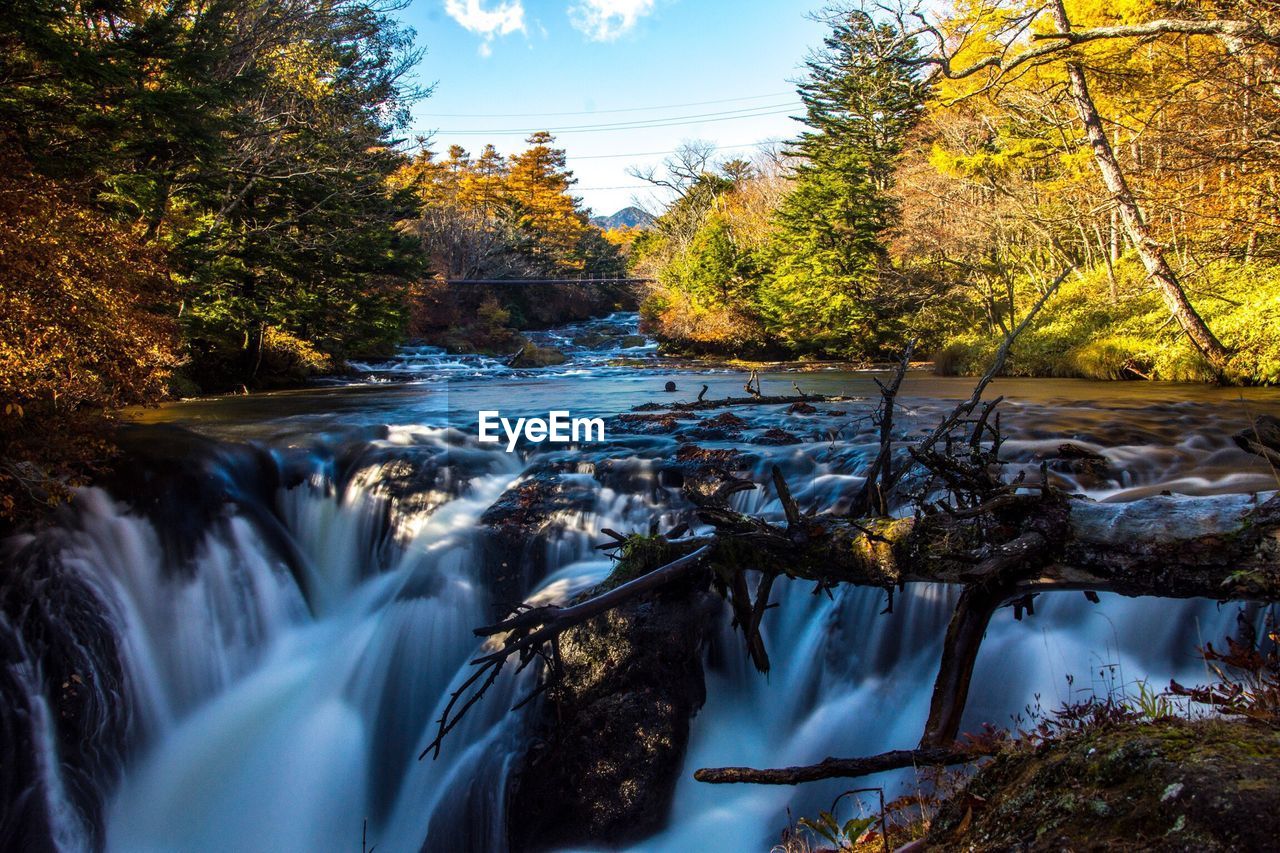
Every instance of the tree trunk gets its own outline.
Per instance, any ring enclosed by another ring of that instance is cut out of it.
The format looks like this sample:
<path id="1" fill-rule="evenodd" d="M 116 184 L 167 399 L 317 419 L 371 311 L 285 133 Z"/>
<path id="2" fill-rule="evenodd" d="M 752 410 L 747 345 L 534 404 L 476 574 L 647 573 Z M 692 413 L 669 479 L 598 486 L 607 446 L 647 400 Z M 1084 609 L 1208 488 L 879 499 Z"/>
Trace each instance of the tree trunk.
<path id="1" fill-rule="evenodd" d="M 1212 332 L 1187 297 L 1165 255 L 1164 249 L 1154 238 L 1115 154 L 1089 90 L 1083 65 L 1069 60 L 1066 64 L 1070 85 L 1069 90 L 1083 124 L 1104 183 L 1114 200 L 1123 223 L 1150 277 L 1160 289 L 1167 306 L 1184 331 L 1217 371 L 1225 369 L 1230 353 Z M 1065 33 L 1072 30 L 1062 0 L 1052 0 L 1050 8 L 1059 31 Z"/>

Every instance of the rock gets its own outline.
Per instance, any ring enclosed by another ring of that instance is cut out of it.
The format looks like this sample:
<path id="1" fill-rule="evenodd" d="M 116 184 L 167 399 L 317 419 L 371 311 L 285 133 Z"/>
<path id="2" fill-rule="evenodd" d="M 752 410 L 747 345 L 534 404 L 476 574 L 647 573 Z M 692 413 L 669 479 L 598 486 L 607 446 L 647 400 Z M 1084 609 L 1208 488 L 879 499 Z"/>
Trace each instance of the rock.
<path id="1" fill-rule="evenodd" d="M 766 445 L 772 445 L 776 446 L 802 443 L 802 439 L 795 435 L 785 430 L 775 427 L 768 430 L 759 436 L 751 440 L 751 444 Z"/>
<path id="2" fill-rule="evenodd" d="M 689 723 L 706 699 L 700 652 L 719 611 L 718 600 L 706 591 L 707 576 L 626 604 L 564 634 L 560 646 L 564 675 L 537 712 L 531 743 L 520 758 L 509 800 L 509 837 L 512 850 L 541 850 L 584 846 L 613 847 L 637 841 L 662 828 L 669 810 L 689 738 Z"/>
<path id="3" fill-rule="evenodd" d="M 490 582 L 495 602 L 520 602 L 546 573 L 546 538 L 554 530 L 553 515 L 570 510 L 585 511 L 595 504 L 597 483 L 588 476 L 548 467 L 533 473 L 509 489 L 485 511 L 480 520 L 485 560 L 492 573 Z"/>
<path id="4" fill-rule="evenodd" d="M 614 428 L 610 430 L 625 434 L 648 435 L 673 433 L 679 426 L 679 421 L 697 417 L 682 413 L 663 412 L 661 413 L 631 413 L 618 416 L 614 421 Z"/>
<path id="5" fill-rule="evenodd" d="M 1086 488 L 1099 488 L 1120 482 L 1120 474 L 1111 465 L 1108 459 L 1103 455 L 1080 445 L 1071 443 L 1064 443 L 1059 446 L 1055 453 L 1037 457 L 1047 462 L 1049 470 L 1069 475 L 1076 485 Z"/>
<path id="6" fill-rule="evenodd" d="M 669 393 L 677 392 L 677 384 L 673 381 L 669 381 L 664 385 L 664 390 Z"/>
<path id="7" fill-rule="evenodd" d="M 1270 415 L 1259 415 L 1251 426 L 1233 436 L 1233 441 L 1242 449 L 1260 456 L 1274 466 L 1280 465 L 1280 420 Z"/>
<path id="8" fill-rule="evenodd" d="M 747 422 L 731 412 L 725 412 L 717 416 L 705 419 L 693 428 L 685 432 L 683 436 L 696 441 L 720 441 L 735 440 L 741 436 L 741 431 L 748 426 Z"/>
<path id="9" fill-rule="evenodd" d="M 404 444 L 357 440 L 341 448 L 335 455 L 335 487 L 341 495 L 354 485 L 360 492 L 386 500 L 387 533 L 397 536 L 414 532 L 418 524 L 442 505 L 465 492 L 475 477 L 492 473 L 501 463 L 494 454 L 468 445 L 462 432 L 451 431 L 444 433 L 448 441 Z"/>
<path id="10" fill-rule="evenodd" d="M 524 347 L 508 362 L 508 366 L 514 368 L 536 368 L 559 365 L 564 363 L 568 360 L 565 354 L 553 348 L 537 346 L 530 344 Z"/>
<path id="11" fill-rule="evenodd" d="M 929 833 L 929 849 L 990 849 L 1035 851 L 1125 849 L 1184 851 L 1272 850 L 1280 833 L 1280 731 L 1251 721 L 1165 719 L 1153 722 L 1111 724 L 1030 750 L 1003 755 L 979 771 L 963 794 L 942 805 Z"/>
<path id="12" fill-rule="evenodd" d="M 88 837 L 75 840 L 90 851 L 105 847 L 105 795 L 118 783 L 123 759 L 139 735 L 122 660 L 123 650 L 110 617 L 112 608 L 74 568 L 62 565 L 55 542 L 39 539 L 0 558 L 0 698 L 4 711 L 0 716 L 0 850 L 59 850 L 57 827 L 74 821 L 83 827 Z M 57 761 L 62 790 L 50 790 L 50 772 L 42 763 Z M 65 804 L 61 815 L 50 815 L 49 803 Z"/>
<path id="13" fill-rule="evenodd" d="M 817 408 L 806 402 L 799 401 L 790 405 L 786 410 L 787 414 L 801 414 L 805 415 L 817 413 Z"/>
<path id="14" fill-rule="evenodd" d="M 620 347 L 625 349 L 642 347 L 647 345 L 648 341 L 643 335 L 625 335 L 620 342 Z"/>
<path id="15" fill-rule="evenodd" d="M 594 331 L 581 334 L 573 338 L 573 344 L 577 346 L 589 349 L 593 349 L 601 346 L 610 340 L 610 336 Z"/>
<path id="16" fill-rule="evenodd" d="M 128 425 L 117 431 L 115 441 L 125 462 L 114 466 L 97 484 L 152 522 L 166 553 L 178 557 L 166 565 L 174 574 L 189 570 L 210 526 L 222 520 L 231 507 L 257 521 L 264 521 L 263 530 L 275 529 L 279 524 L 269 519 L 278 489 L 299 484 L 306 474 L 283 471 L 269 452 L 257 445 L 218 441 L 185 428 L 171 425 Z"/>

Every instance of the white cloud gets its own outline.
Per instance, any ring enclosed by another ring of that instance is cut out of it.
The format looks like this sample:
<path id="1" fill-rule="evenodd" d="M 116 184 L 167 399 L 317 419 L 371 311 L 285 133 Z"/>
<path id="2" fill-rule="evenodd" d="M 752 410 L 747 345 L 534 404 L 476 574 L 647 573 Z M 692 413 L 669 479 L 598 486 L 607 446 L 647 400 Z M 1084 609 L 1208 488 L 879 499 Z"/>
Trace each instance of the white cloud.
<path id="1" fill-rule="evenodd" d="M 572 24 L 592 40 L 607 41 L 615 39 L 636 25 L 641 18 L 653 11 L 655 0 L 582 0 L 568 9 Z"/>
<path id="2" fill-rule="evenodd" d="M 445 0 L 444 6 L 446 13 L 465 29 L 483 37 L 484 41 L 480 47 L 480 55 L 487 58 L 491 53 L 490 42 L 497 36 L 525 31 L 523 0 L 508 0 L 487 8 L 486 0 Z"/>

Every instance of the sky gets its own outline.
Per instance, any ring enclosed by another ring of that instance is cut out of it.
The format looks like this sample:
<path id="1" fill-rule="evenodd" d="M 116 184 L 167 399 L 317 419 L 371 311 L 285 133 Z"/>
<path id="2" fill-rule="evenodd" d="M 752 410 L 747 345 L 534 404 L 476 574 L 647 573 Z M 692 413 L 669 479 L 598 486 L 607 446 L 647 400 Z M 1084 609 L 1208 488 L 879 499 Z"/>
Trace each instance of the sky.
<path id="1" fill-rule="evenodd" d="M 574 190 L 595 213 L 608 215 L 638 200 L 653 205 L 662 201 L 626 172 L 629 166 L 657 165 L 684 140 L 707 140 L 721 147 L 720 157 L 750 156 L 758 142 L 795 137 L 801 126 L 789 117 L 801 113 L 793 86 L 806 54 L 822 40 L 823 27 L 806 17 L 822 0 L 412 0 L 400 17 L 417 31 L 417 44 L 426 51 L 417 72 L 417 83 L 435 87 L 414 109 L 414 134 L 432 133 L 437 152 L 459 143 L 474 153 L 490 142 L 507 154 L 522 150 L 529 131 L 553 130 L 579 182 Z"/>

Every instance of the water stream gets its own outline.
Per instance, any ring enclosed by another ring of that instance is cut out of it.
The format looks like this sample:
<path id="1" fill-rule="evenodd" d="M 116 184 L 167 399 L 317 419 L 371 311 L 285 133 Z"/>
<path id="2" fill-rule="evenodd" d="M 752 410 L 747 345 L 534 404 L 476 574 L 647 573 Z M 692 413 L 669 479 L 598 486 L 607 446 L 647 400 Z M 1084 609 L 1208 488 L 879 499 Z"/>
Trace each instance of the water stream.
<path id="1" fill-rule="evenodd" d="M 524 446 L 516 453 L 475 441 L 476 412 L 493 408 L 510 417 L 566 409 L 579 416 L 611 418 L 647 401 L 739 394 L 745 377 L 724 367 L 663 361 L 651 345 L 624 347 L 635 316 L 620 315 L 538 336 L 571 356 L 562 367 L 515 371 L 496 359 L 412 346 L 391 362 L 361 365 L 357 381 L 297 392 L 184 402 L 140 414 L 130 441 L 173 445 L 174 484 L 151 506 L 134 505 L 102 490 L 85 490 L 52 528 L 5 543 L 7 596 L 36 595 L 45 605 L 0 611 L 10 732 L 30 748 L 31 767 L 7 776 L 15 807 L 46 830 L 28 849 L 140 851 L 335 851 L 360 849 L 362 833 L 381 851 L 505 849 L 504 786 L 523 742 L 526 714 L 506 711 L 537 674 L 507 675 L 450 738 L 440 760 L 417 761 L 446 699 L 479 646 L 469 629 L 489 621 L 500 603 L 481 518 L 511 486 L 547 470 L 563 472 L 582 498 L 562 512 L 521 571 L 521 596 L 562 601 L 606 577 L 611 564 L 594 550 L 602 528 L 629 530 L 689 517 L 688 508 L 656 472 L 678 447 L 675 435 L 631 432 L 613 419 L 606 442 L 578 447 Z M 766 627 L 774 672 L 766 679 L 752 671 L 726 617 L 707 655 L 708 699 L 697 718 L 668 828 L 638 846 L 656 851 L 768 849 L 788 819 L 824 807 L 848 785 L 836 782 L 799 788 L 707 787 L 691 780 L 692 769 L 712 764 L 783 765 L 912 746 L 919 736 L 954 594 L 931 586 L 909 590 L 885 616 L 883 592 L 848 588 L 829 600 L 804 585 L 780 583 Z M 1259 410 L 1280 414 L 1280 396 L 1270 391 L 1056 381 L 998 381 L 990 393 L 1005 395 L 1006 458 L 1029 468 L 1066 440 L 1104 455 L 1108 476 L 1056 475 L 1062 483 L 1101 501 L 1125 501 L 1154 494 L 1229 495 L 1277 489 L 1274 473 L 1231 445 L 1229 436 Z M 1156 685 L 1201 674 L 1193 646 L 1232 631 L 1236 611 L 1206 602 L 1104 598 L 1099 606 L 1067 593 L 1042 599 L 1034 617 L 1017 623 L 1007 609 L 995 617 L 980 658 L 965 727 L 1004 723 L 1038 697 L 1047 708 L 1069 698 L 1067 681 L 1104 694 L 1146 678 Z M 765 392 L 847 393 L 865 398 L 799 417 L 770 406 L 737 412 L 749 422 L 742 438 L 699 445 L 744 448 L 758 482 L 778 463 L 804 507 L 831 508 L 854 487 L 873 452 L 873 372 L 820 369 L 765 374 Z M 922 374 L 907 379 L 900 428 L 906 439 L 931 425 L 972 383 Z M 55 712 L 65 691 L 100 725 L 74 755 L 57 754 Z M 736 495 L 742 510 L 781 518 L 772 489 Z M 795 432 L 801 443 L 780 446 L 749 443 L 772 426 Z M 73 650 L 66 673 L 49 667 L 51 635 Z M 898 785 L 896 777 L 858 783 Z"/>

